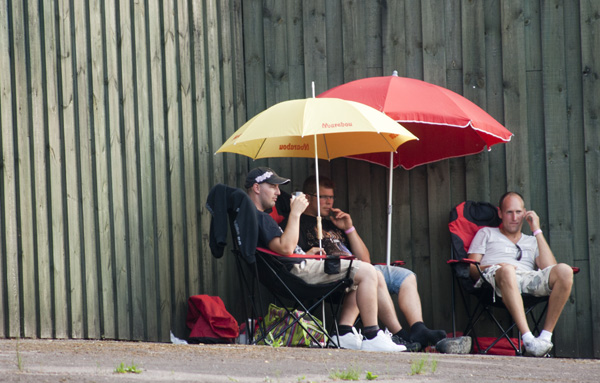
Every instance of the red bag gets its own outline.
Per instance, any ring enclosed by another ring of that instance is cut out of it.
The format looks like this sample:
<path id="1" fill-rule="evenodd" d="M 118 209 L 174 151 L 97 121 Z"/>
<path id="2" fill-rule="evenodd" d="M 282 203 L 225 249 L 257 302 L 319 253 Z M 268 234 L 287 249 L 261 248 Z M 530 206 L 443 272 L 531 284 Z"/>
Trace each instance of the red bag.
<path id="1" fill-rule="evenodd" d="M 239 334 L 239 327 L 237 322 L 233 316 L 227 311 L 223 302 L 219 296 L 198 295 L 188 298 L 188 311 L 186 321 L 187 326 L 191 331 L 189 336 L 190 340 L 202 343 L 232 343 Z"/>
<path id="2" fill-rule="evenodd" d="M 515 349 L 512 347 L 507 339 L 503 337 L 489 350 L 488 350 L 487 354 L 494 355 L 501 355 L 516 356 Z M 478 345 L 478 343 L 482 350 L 485 350 L 497 339 L 492 337 L 479 337 L 473 340 L 473 353 L 476 354 L 480 352 Z M 518 347 L 518 338 L 510 338 L 516 347 Z"/>

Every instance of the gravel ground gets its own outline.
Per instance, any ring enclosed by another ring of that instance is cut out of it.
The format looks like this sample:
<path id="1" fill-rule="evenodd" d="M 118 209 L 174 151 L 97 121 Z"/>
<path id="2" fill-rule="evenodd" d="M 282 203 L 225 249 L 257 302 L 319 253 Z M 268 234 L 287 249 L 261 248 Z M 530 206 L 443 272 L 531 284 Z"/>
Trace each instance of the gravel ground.
<path id="1" fill-rule="evenodd" d="M 378 376 L 374 382 L 387 382 L 400 380 L 415 382 L 501 382 L 514 381 L 537 382 L 598 382 L 600 378 L 600 360 L 469 355 L 452 355 L 428 353 L 369 353 L 357 351 L 330 349 L 276 348 L 265 346 L 226 345 L 179 345 L 159 343 L 125 342 L 86 340 L 30 340 L 0 339 L 0 380 L 14 382 L 103 382 L 126 381 L 247 382 L 326 382 L 341 381 L 341 372 L 359 371 L 359 381 L 367 381 L 367 372 Z M 133 365 L 140 369 L 141 373 L 116 373 L 115 369 L 122 363 L 127 367 Z M 412 373 L 420 364 L 424 365 L 419 374 Z"/>

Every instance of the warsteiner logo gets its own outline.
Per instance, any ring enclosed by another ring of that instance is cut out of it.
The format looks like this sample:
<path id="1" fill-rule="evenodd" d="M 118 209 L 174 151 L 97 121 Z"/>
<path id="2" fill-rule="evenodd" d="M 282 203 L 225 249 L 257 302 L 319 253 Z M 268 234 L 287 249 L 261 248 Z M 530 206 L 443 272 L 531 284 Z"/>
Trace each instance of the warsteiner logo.
<path id="1" fill-rule="evenodd" d="M 310 150 L 310 147 L 308 143 L 302 144 L 303 145 L 297 144 L 292 144 L 290 143 L 286 145 L 284 144 L 279 146 L 279 150 L 283 150 L 302 151 L 306 151 Z"/>
<path id="2" fill-rule="evenodd" d="M 324 123 L 322 124 L 322 128 L 326 129 L 327 128 L 332 128 L 347 127 L 351 127 L 353 123 L 349 122 L 337 122 L 335 123 Z"/>

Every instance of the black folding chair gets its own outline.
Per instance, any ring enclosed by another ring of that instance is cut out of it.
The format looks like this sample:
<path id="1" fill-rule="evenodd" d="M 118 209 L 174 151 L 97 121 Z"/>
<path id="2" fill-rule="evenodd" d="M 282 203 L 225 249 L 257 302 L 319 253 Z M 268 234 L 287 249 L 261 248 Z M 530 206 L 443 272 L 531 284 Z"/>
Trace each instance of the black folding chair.
<path id="1" fill-rule="evenodd" d="M 304 259 L 331 259 L 326 256 L 291 255 L 283 256 L 266 249 L 257 248 L 258 231 L 256 213 L 256 208 L 247 194 L 243 190 L 220 184 L 211 189 L 207 202 L 207 207 L 212 214 L 211 227 L 211 251 L 215 257 L 221 258 L 226 243 L 227 227 L 229 227 L 233 241 L 232 252 L 234 253 L 240 277 L 240 288 L 244 296 L 244 307 L 247 318 L 259 318 L 263 307 L 259 284 L 263 285 L 274 297 L 278 304 L 285 309 L 292 320 L 275 334 L 271 334 L 275 340 L 280 337 L 289 329 L 297 323 L 302 326 L 302 318 L 310 318 L 323 333 L 328 334 L 327 330 L 315 317 L 315 312 L 324 302 L 328 303 L 333 321 L 330 329 L 337 333 L 337 316 L 347 288 L 353 284 L 348 272 L 344 277 L 335 282 L 323 284 L 308 284 L 298 277 L 289 272 L 287 264 L 291 262 L 300 262 Z M 259 332 L 260 336 L 255 336 L 254 326 L 247 326 L 248 344 L 256 344 L 264 340 L 268 333 L 263 326 Z M 307 330 L 315 345 L 322 347 L 340 344 L 327 337 L 326 344 L 322 344 Z M 295 317 L 292 312 L 297 309 L 304 313 Z M 285 303 L 291 301 L 292 307 Z M 288 319 L 284 317 L 280 322 Z"/>
<path id="2" fill-rule="evenodd" d="M 516 324 L 512 319 L 509 325 L 505 328 L 494 314 L 494 308 L 508 311 L 501 298 L 495 294 L 493 286 L 483 279 L 483 285 L 478 288 L 474 287 L 475 282 L 470 275 L 470 265 L 474 263 L 482 276 L 482 272 L 478 262 L 468 259 L 467 252 L 473 238 L 479 229 L 486 226 L 491 227 L 498 227 L 501 221 L 498 215 L 498 209 L 490 203 L 484 202 L 465 201 L 454 207 L 450 215 L 449 229 L 451 234 L 451 258 L 447 263 L 451 266 L 455 282 L 452 286 L 453 329 L 456 333 L 455 290 L 455 285 L 458 285 L 460 294 L 467 313 L 468 322 L 463 332 L 464 336 L 472 334 L 480 353 L 486 353 L 502 339 L 505 338 L 515 351 L 515 355 L 522 355 L 521 335 L 519 332 L 516 345 L 509 335 Z M 525 312 L 531 320 L 533 334 L 539 334 L 541 321 L 547 309 L 548 297 L 537 297 L 527 294 L 522 294 Z M 482 318 L 484 314 L 496 325 L 501 334 L 485 349 L 480 346 L 477 336 L 475 326 Z M 539 305 L 544 308 L 536 315 L 534 308 Z M 471 297 L 475 297 L 476 302 L 473 306 Z"/>

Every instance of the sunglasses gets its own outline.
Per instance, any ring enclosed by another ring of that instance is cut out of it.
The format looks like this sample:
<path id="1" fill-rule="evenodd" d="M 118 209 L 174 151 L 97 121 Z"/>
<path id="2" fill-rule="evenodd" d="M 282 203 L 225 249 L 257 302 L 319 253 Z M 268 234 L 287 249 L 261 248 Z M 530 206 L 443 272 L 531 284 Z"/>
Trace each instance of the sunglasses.
<path id="1" fill-rule="evenodd" d="M 515 245 L 517 249 L 517 256 L 516 260 L 519 261 L 522 259 L 523 252 L 521 248 L 517 245 L 515 243 Z"/>

